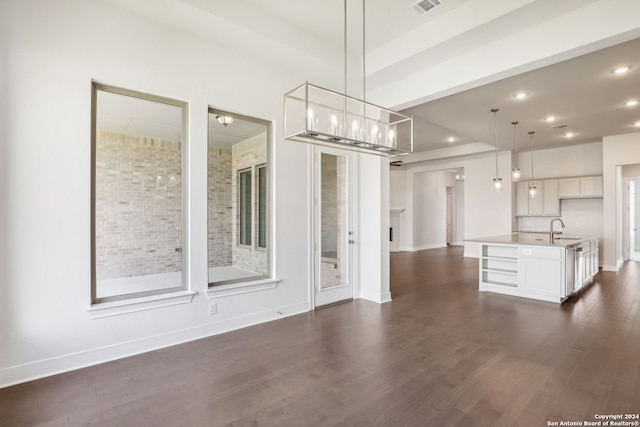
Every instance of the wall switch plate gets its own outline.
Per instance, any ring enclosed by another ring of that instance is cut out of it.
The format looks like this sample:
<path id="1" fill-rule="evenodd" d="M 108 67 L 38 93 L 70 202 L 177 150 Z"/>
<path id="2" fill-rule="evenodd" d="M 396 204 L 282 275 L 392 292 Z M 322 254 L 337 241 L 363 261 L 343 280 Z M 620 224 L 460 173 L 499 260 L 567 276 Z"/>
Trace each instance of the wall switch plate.
<path id="1" fill-rule="evenodd" d="M 210 303 L 209 306 L 209 315 L 213 315 L 217 314 L 217 303 Z"/>

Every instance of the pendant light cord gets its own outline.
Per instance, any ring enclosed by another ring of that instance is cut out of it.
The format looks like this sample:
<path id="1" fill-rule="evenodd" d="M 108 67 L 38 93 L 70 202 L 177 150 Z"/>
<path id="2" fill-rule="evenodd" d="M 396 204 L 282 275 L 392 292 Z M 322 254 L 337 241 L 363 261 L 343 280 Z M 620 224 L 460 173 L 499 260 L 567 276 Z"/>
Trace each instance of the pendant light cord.
<path id="1" fill-rule="evenodd" d="M 362 0 L 362 48 L 363 54 L 362 52 L 363 74 L 363 101 L 367 102 L 366 101 L 366 67 L 365 50 L 366 46 L 365 17 L 365 0 Z"/>
<path id="2" fill-rule="evenodd" d="M 512 122 L 512 123 L 514 130 L 514 136 L 515 156 L 515 169 L 518 170 L 518 148 L 517 141 L 516 126 L 517 126 L 519 122 L 516 121 Z"/>
<path id="3" fill-rule="evenodd" d="M 499 178 L 498 171 L 498 145 L 497 138 L 498 140 L 497 134 L 496 117 L 496 113 L 500 110 L 496 108 L 491 110 L 493 114 L 494 139 L 495 143 L 495 148 L 496 168 L 496 178 Z"/>
<path id="4" fill-rule="evenodd" d="M 343 122 L 346 129 L 347 123 L 347 100 L 346 95 L 348 95 L 347 89 L 348 83 L 348 64 L 347 60 L 348 56 L 347 41 L 347 0 L 344 0 L 344 29 L 343 34 L 344 56 L 344 91 L 345 97 L 344 101 L 343 118 Z"/>
<path id="5" fill-rule="evenodd" d="M 533 170 L 533 151 L 532 140 L 534 132 L 535 131 L 533 131 L 528 132 L 528 133 L 530 137 L 530 148 L 531 168 L 531 179 L 532 181 L 531 186 L 533 186 L 534 173 Z"/>

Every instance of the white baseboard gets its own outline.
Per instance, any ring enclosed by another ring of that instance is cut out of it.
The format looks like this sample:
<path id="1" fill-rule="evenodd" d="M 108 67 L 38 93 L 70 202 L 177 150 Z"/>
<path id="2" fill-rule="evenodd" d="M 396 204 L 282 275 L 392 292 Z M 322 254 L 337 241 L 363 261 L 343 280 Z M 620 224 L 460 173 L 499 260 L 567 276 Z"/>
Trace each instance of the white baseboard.
<path id="1" fill-rule="evenodd" d="M 244 316 L 227 319 L 221 321 L 131 341 L 42 360 L 25 364 L 0 369 L 0 388 L 86 367 L 119 359 L 223 333 L 250 326 L 310 311 L 309 301 L 298 303 Z"/>
<path id="2" fill-rule="evenodd" d="M 431 245 L 427 245 L 417 246 L 413 248 L 413 251 L 419 251 L 429 249 L 441 248 L 446 247 L 446 244 L 429 244 Z"/>
<path id="3" fill-rule="evenodd" d="M 391 292 L 384 292 L 381 295 L 381 297 L 380 304 L 389 302 L 392 300 L 391 296 Z"/>
<path id="4" fill-rule="evenodd" d="M 383 292 L 379 295 L 361 295 L 360 298 L 369 301 L 374 302 L 380 304 L 386 303 L 391 301 L 391 293 L 389 292 Z"/>
<path id="5" fill-rule="evenodd" d="M 617 265 L 603 264 L 602 269 L 603 271 L 618 272 L 619 268 Z"/>

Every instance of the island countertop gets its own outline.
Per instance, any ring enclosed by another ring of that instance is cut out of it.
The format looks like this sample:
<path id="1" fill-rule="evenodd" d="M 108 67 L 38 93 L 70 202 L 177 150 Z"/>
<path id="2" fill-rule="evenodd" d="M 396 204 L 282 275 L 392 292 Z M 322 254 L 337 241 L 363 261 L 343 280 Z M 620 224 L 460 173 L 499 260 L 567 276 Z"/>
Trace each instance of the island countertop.
<path id="1" fill-rule="evenodd" d="M 552 240 L 548 233 L 527 233 L 520 232 L 507 235 L 494 236 L 478 238 L 466 239 L 466 241 L 472 242 L 505 244 L 562 247 L 567 248 L 589 241 L 596 240 L 599 238 L 592 236 L 588 236 L 584 237 L 580 236 L 558 235 Z"/>

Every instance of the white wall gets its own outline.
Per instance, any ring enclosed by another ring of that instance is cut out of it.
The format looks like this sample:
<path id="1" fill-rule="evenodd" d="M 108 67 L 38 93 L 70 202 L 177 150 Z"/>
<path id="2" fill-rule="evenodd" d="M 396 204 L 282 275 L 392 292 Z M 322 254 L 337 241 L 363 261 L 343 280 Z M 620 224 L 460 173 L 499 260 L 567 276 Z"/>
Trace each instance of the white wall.
<path id="1" fill-rule="evenodd" d="M 461 216 L 456 239 L 460 240 L 511 233 L 511 196 L 512 186 L 509 177 L 511 166 L 511 152 L 499 152 L 499 171 L 504 183 L 501 192 L 494 192 L 493 181 L 495 173 L 495 153 L 491 152 L 450 158 L 409 163 L 402 168 L 405 180 L 403 188 L 395 182 L 393 191 L 404 194 L 406 210 L 403 214 L 406 222 L 401 228 L 402 244 L 401 250 L 410 251 L 419 249 L 428 245 L 445 245 L 446 234 L 433 237 L 429 233 L 445 233 L 443 215 L 442 226 L 438 228 L 435 222 L 422 222 L 423 212 L 430 209 L 427 199 L 433 197 L 435 190 L 432 185 L 442 171 L 450 169 L 464 169 L 465 181 L 455 183 L 457 197 L 462 197 L 461 203 L 457 203 L 457 209 Z M 465 256 L 478 256 L 477 244 L 473 242 L 465 242 Z M 442 211 L 445 212 L 446 190 L 446 180 L 442 174 Z"/>
<path id="2" fill-rule="evenodd" d="M 359 281 L 358 297 L 380 303 L 391 301 L 389 273 L 390 269 L 389 238 L 389 222 L 390 210 L 389 189 L 390 181 L 388 161 L 381 157 L 359 154 L 358 164 L 360 185 L 358 230 L 355 235 L 355 240 L 359 242 L 358 248 L 360 261 L 359 270 Z"/>
<path id="3" fill-rule="evenodd" d="M 0 110 L 0 343 L 4 342 L 13 324 L 8 315 L 11 309 L 10 296 L 7 284 L 9 279 L 8 262 L 6 255 L 10 248 L 8 242 L 9 235 L 8 225 L 8 217 L 6 208 L 9 196 L 9 146 L 8 142 L 9 92 L 8 68 L 5 64 L 9 64 L 8 55 L 8 45 L 2 41 L 9 39 L 8 34 L 9 23 L 8 14 L 4 12 L 4 5 L 0 2 L 0 65 Z"/>
<path id="4" fill-rule="evenodd" d="M 465 231 L 465 207 L 464 203 L 465 197 L 465 190 L 464 181 L 455 181 L 455 208 L 456 214 L 455 223 L 454 244 L 459 245 L 464 245 Z"/>
<path id="5" fill-rule="evenodd" d="M 406 233 L 407 223 L 406 200 L 408 196 L 406 192 L 407 188 L 405 184 L 406 174 L 404 170 L 396 167 L 391 167 L 389 172 L 390 180 L 389 185 L 390 209 L 405 209 L 405 211 L 399 213 L 399 230 L 394 230 L 394 239 L 398 239 L 398 242 L 400 250 L 406 250 L 407 246 L 407 237 Z"/>
<path id="6" fill-rule="evenodd" d="M 27 2 L 2 2 L 0 36 L 0 103 L 2 120 L 0 154 L 0 287 L 0 386 L 153 349 L 308 310 L 310 298 L 309 231 L 309 146 L 283 140 L 281 125 L 283 93 L 308 79 L 330 87 L 341 87 L 341 73 L 336 67 L 335 82 L 312 58 L 289 56 L 291 64 L 257 59 L 203 38 L 162 25 L 99 2 L 34 0 Z M 183 247 L 187 254 L 188 287 L 197 294 L 191 303 L 92 320 L 85 310 L 90 304 L 90 95 L 92 80 L 189 102 L 188 183 L 188 238 Z M 276 289 L 217 298 L 218 314 L 210 316 L 207 309 L 207 127 L 209 106 L 275 121 L 273 157 L 275 212 L 274 246 L 275 274 L 281 281 Z M 378 215 L 374 224 L 360 224 L 360 234 L 382 241 L 382 229 L 388 225 L 379 211 L 385 196 L 377 195 L 366 207 Z M 383 266 L 368 285 L 380 294 L 388 294 L 388 266 Z M 367 261 L 374 265 L 384 264 L 383 250 L 376 250 Z M 381 190 L 380 181 L 369 188 L 372 195 Z M 386 289 L 379 291 L 384 273 L 387 277 Z"/>
<path id="7" fill-rule="evenodd" d="M 601 175 L 603 170 L 602 161 L 602 141 L 571 146 L 540 150 L 534 150 L 534 178 L 552 178 L 572 176 L 595 175 Z M 606 244 L 603 240 L 603 198 L 594 199 L 565 199 L 560 201 L 560 215 L 567 227 L 562 231 L 566 234 L 585 236 L 596 236 L 600 238 L 601 263 L 603 259 L 603 251 Z M 518 220 L 518 229 L 522 231 L 548 231 L 552 217 L 539 217 L 531 218 L 525 217 Z M 531 178 L 531 161 L 530 152 L 519 152 L 518 160 L 524 181 Z"/>
<path id="8" fill-rule="evenodd" d="M 415 173 L 414 178 L 413 208 L 414 210 L 414 250 L 421 250 L 446 246 L 446 199 L 447 173 L 444 171 L 437 171 L 433 172 L 427 172 Z"/>
<path id="9" fill-rule="evenodd" d="M 598 141 L 590 143 L 550 149 L 538 150 L 534 150 L 533 158 L 534 162 L 534 179 L 541 178 L 551 178 L 571 176 L 592 175 L 601 175 L 603 170 L 602 159 L 602 142 Z M 531 159 L 529 150 L 524 152 L 519 152 L 518 159 L 519 166 L 521 170 L 523 180 L 528 180 L 531 176 Z"/>
<path id="10" fill-rule="evenodd" d="M 390 209 L 405 209 L 405 200 L 406 198 L 404 181 L 405 179 L 405 174 L 404 170 L 398 170 L 394 167 L 392 167 L 389 172 L 390 178 Z"/>
<path id="11" fill-rule="evenodd" d="M 604 184 L 603 213 L 603 233 L 605 246 L 603 264 L 603 269 L 616 272 L 622 262 L 622 234 L 624 226 L 623 215 L 622 166 L 640 163 L 640 151 L 638 147 L 640 143 L 640 133 L 634 133 L 625 135 L 609 136 L 603 138 L 603 180 Z"/>
<path id="12" fill-rule="evenodd" d="M 622 170 L 623 177 L 632 178 L 636 178 L 640 177 L 640 164 L 632 164 L 628 165 L 625 165 Z"/>

